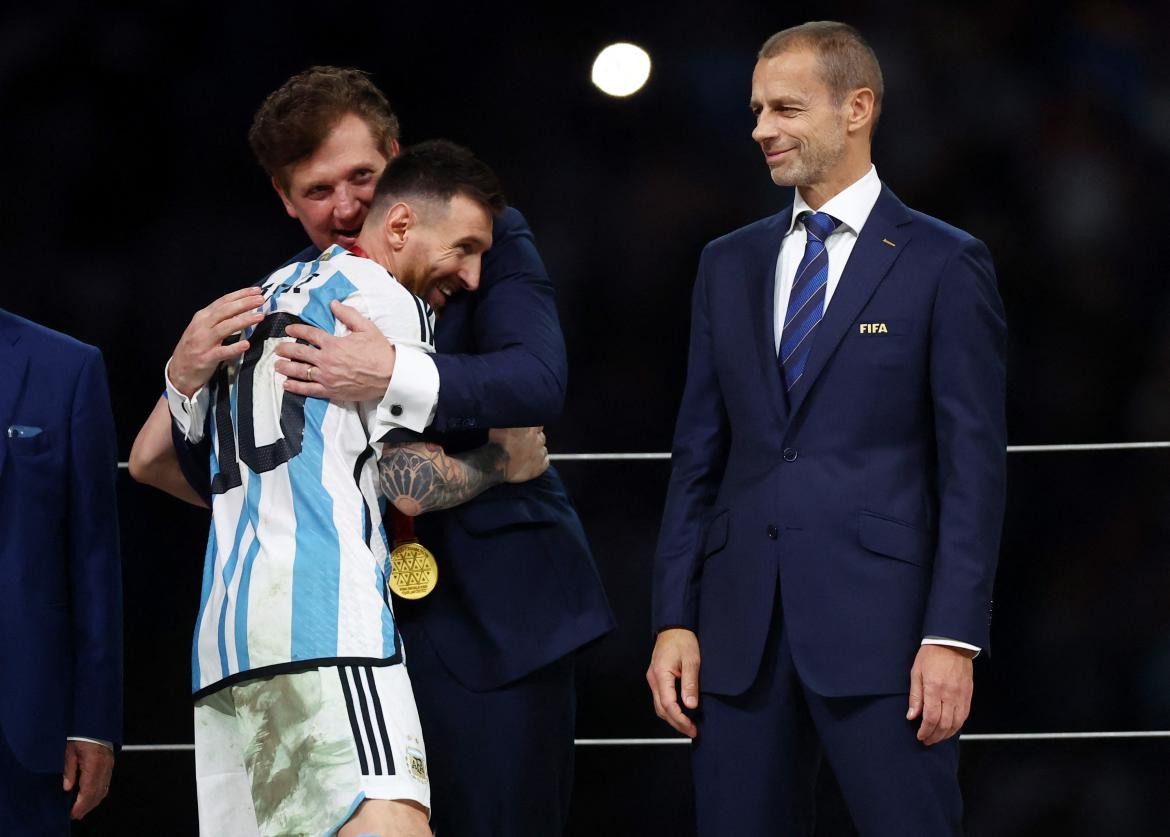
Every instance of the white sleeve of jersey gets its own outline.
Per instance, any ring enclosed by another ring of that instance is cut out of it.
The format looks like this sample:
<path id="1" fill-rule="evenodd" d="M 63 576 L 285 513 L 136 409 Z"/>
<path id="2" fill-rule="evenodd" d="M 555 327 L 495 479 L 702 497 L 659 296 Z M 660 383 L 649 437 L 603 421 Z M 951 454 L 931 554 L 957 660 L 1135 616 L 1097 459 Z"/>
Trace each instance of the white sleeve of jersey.
<path id="1" fill-rule="evenodd" d="M 347 260 L 343 272 L 357 288 L 345 301 L 373 322 L 396 347 L 397 355 L 391 387 L 380 402 L 361 405 L 370 439 L 380 439 L 393 429 L 404 428 L 420 433 L 430 424 L 436 407 L 439 385 L 438 370 L 428 356 L 433 352 L 433 313 L 427 305 L 403 287 L 387 272 L 372 261 L 354 258 Z M 345 326 L 338 323 L 338 335 L 346 332 Z"/>
<path id="2" fill-rule="evenodd" d="M 341 269 L 356 289 L 344 302 L 357 310 L 373 322 L 386 337 L 397 346 L 406 346 L 432 353 L 430 325 L 424 303 L 399 284 L 391 275 L 375 262 L 354 257 L 347 260 Z M 338 322 L 338 335 L 346 333 L 345 327 Z"/>

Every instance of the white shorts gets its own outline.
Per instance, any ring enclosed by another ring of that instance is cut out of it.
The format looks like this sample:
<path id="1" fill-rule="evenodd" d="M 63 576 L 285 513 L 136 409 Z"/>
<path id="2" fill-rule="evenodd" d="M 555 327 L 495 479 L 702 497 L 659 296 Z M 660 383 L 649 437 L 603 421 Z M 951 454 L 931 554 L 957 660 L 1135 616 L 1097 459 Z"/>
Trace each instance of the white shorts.
<path id="1" fill-rule="evenodd" d="M 425 751 L 416 707 L 405 665 L 325 667 L 245 681 L 221 689 L 194 704 L 196 771 L 200 833 L 206 837 L 250 837 L 276 835 L 333 835 L 350 818 L 364 799 L 412 800 L 430 809 L 430 794 Z"/>

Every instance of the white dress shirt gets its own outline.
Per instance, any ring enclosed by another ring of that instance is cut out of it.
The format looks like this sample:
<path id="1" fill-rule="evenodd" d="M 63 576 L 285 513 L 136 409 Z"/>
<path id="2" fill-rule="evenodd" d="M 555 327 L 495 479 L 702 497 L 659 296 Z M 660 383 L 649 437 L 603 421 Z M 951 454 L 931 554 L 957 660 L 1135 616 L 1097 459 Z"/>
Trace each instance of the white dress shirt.
<path id="1" fill-rule="evenodd" d="M 371 438 L 381 438 L 391 430 L 401 427 L 420 433 L 433 422 L 436 413 L 440 382 L 436 364 L 429 354 L 412 348 L 399 346 L 396 351 L 396 360 L 390 384 L 384 397 L 379 404 L 375 414 Z"/>
<path id="2" fill-rule="evenodd" d="M 834 217 L 841 223 L 825 242 L 828 256 L 828 275 L 824 303 L 827 308 L 860 232 L 868 218 L 881 192 L 882 185 L 872 164 L 866 174 L 825 203 L 818 211 Z M 791 290 L 797 269 L 805 251 L 807 236 L 803 224 L 796 219 L 804 211 L 813 211 L 797 189 L 788 229 L 782 241 L 776 269 L 775 296 L 775 346 L 778 354 Z"/>
<path id="3" fill-rule="evenodd" d="M 882 185 L 875 168 L 872 164 L 866 174 L 827 201 L 817 211 L 828 214 L 840 222 L 835 231 L 828 236 L 825 242 L 828 258 L 828 273 L 824 302 L 827 309 L 859 235 L 881 193 Z M 774 326 L 775 350 L 779 355 L 782 332 L 793 282 L 807 243 L 807 234 L 802 223 L 797 220 L 802 212 L 813 211 L 797 189 L 794 198 L 792 216 L 781 244 L 775 275 Z M 927 636 L 922 641 L 923 645 L 933 644 L 950 646 L 979 653 L 981 648 L 967 643 L 941 637 Z"/>

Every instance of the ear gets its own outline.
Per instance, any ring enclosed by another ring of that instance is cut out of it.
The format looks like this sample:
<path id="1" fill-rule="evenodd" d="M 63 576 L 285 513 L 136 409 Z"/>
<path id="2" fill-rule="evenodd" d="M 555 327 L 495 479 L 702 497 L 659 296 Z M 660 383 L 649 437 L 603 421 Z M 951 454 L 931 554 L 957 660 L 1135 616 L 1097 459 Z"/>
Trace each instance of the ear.
<path id="1" fill-rule="evenodd" d="M 393 250 L 401 250 L 405 245 L 411 229 L 416 225 L 417 218 L 410 206 L 400 201 L 391 206 L 387 212 L 383 226 L 388 242 Z"/>
<path id="2" fill-rule="evenodd" d="M 400 141 L 396 139 L 391 141 L 390 154 L 391 158 L 397 157 L 401 151 Z"/>
<path id="3" fill-rule="evenodd" d="M 846 102 L 847 130 L 851 133 L 868 132 L 873 119 L 874 101 L 874 94 L 871 88 L 859 88 L 851 93 Z"/>
<path id="4" fill-rule="evenodd" d="M 294 206 L 289 199 L 285 190 L 276 177 L 271 177 L 271 183 L 281 200 L 287 213 L 291 218 L 298 219 L 298 215 Z"/>

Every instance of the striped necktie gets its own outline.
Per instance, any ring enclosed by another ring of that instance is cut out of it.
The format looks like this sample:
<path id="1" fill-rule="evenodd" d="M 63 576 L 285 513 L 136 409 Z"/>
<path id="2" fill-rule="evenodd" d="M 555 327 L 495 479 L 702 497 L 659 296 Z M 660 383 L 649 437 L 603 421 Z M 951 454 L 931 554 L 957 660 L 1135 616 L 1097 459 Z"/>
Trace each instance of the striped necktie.
<path id="1" fill-rule="evenodd" d="M 797 270 L 790 294 L 782 334 L 779 354 L 786 390 L 790 392 L 803 375 L 817 326 L 822 319 L 828 275 L 828 257 L 825 241 L 838 225 L 839 221 L 824 213 L 802 212 L 798 219 L 805 227 L 807 238 L 805 252 Z"/>

